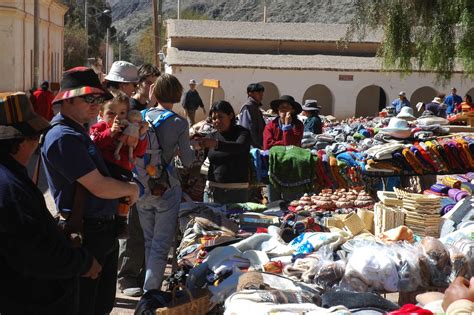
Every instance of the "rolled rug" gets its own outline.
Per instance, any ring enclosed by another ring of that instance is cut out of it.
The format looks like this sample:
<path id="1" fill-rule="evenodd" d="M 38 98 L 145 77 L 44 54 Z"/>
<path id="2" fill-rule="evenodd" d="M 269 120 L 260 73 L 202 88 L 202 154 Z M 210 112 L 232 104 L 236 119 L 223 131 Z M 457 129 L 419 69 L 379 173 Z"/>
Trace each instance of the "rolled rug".
<path id="1" fill-rule="evenodd" d="M 420 150 L 415 145 L 410 148 L 410 149 L 412 153 L 413 153 L 420 163 L 425 171 L 430 172 L 435 171 L 434 167 L 424 158 Z"/>
<path id="2" fill-rule="evenodd" d="M 450 187 L 443 184 L 438 184 L 438 183 L 433 185 L 429 188 L 434 192 L 444 194 L 448 194 Z"/>
<path id="3" fill-rule="evenodd" d="M 458 180 L 450 176 L 447 176 L 443 177 L 442 180 L 441 180 L 443 184 L 451 188 L 457 188 L 459 189 L 461 185 L 461 182 Z"/>
<path id="4" fill-rule="evenodd" d="M 441 208 L 440 215 L 442 216 L 444 215 L 454 208 L 455 204 L 449 204 Z"/>
<path id="5" fill-rule="evenodd" d="M 472 180 L 474 180 L 474 172 L 470 172 L 464 175 L 467 179 L 471 181 Z"/>
<path id="6" fill-rule="evenodd" d="M 402 166 L 403 170 L 410 171 L 415 171 L 402 155 L 401 151 L 397 151 L 392 154 L 393 159 L 398 162 Z"/>
<path id="7" fill-rule="evenodd" d="M 448 196 L 452 199 L 457 202 L 464 198 L 466 198 L 469 194 L 465 191 L 463 191 L 459 189 L 450 189 L 448 192 Z"/>
<path id="8" fill-rule="evenodd" d="M 409 148 L 405 148 L 404 150 L 403 148 L 402 154 L 406 160 L 417 174 L 423 174 L 423 167 L 421 163 L 414 154 Z"/>

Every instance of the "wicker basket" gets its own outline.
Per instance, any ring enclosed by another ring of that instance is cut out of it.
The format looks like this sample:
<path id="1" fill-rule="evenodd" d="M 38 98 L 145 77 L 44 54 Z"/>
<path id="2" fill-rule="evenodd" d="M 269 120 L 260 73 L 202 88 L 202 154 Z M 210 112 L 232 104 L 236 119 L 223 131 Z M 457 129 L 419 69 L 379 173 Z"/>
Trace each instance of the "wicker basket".
<path id="1" fill-rule="evenodd" d="M 184 285 L 180 285 L 173 288 L 172 293 L 172 299 L 171 306 L 157 309 L 156 314 L 159 315 L 190 315 L 188 314 L 197 315 L 204 315 L 208 312 L 210 303 L 210 292 L 206 290 L 202 291 L 194 297 L 189 290 Z M 176 291 L 179 287 L 185 292 L 186 292 L 189 298 L 189 301 L 182 303 L 176 302 Z"/>

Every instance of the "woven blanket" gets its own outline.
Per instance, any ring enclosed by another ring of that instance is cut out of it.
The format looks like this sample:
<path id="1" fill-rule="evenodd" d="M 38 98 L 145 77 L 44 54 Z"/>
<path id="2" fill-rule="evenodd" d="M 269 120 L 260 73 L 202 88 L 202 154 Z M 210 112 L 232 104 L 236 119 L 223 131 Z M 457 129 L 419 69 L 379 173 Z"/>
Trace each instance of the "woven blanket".
<path id="1" fill-rule="evenodd" d="M 305 192 L 313 190 L 312 183 L 315 172 L 315 165 L 314 158 L 309 150 L 293 146 L 275 146 L 270 149 L 269 164 L 269 178 L 272 185 L 283 192 Z"/>

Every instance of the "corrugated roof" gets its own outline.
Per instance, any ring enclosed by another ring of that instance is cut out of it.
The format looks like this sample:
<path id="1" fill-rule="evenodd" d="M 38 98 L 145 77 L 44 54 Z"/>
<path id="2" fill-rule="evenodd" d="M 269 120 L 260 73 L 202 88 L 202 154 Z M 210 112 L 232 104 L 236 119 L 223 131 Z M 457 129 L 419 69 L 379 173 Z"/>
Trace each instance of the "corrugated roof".
<path id="1" fill-rule="evenodd" d="M 258 40 L 265 40 L 330 42 L 338 41 L 345 36 L 347 27 L 345 24 L 327 24 L 305 23 L 274 23 L 252 22 L 218 21 L 210 20 L 168 20 L 168 37 L 187 38 L 233 39 Z M 370 33 L 362 40 L 353 40 L 356 42 L 380 43 L 383 33 L 379 31 L 375 33 Z"/>
<path id="2" fill-rule="evenodd" d="M 257 54 L 202 52 L 179 50 L 175 48 L 168 48 L 166 60 L 168 65 L 173 66 L 208 67 L 231 68 L 281 69 L 294 70 L 316 70 L 339 71 L 381 71 L 381 59 L 374 57 L 336 56 L 332 55 L 277 55 Z M 463 72 L 462 67 L 458 64 L 455 69 L 455 72 Z"/>

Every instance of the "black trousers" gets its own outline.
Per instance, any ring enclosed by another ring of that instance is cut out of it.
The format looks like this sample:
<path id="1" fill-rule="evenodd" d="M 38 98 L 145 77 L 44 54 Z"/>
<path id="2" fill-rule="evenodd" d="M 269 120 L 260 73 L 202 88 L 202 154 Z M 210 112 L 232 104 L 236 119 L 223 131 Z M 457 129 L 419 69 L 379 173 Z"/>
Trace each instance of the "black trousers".
<path id="1" fill-rule="evenodd" d="M 93 280 L 89 278 L 80 278 L 79 293 L 80 298 L 79 303 L 79 315 L 104 315 L 110 313 L 114 306 L 116 291 L 117 270 L 118 262 L 118 245 L 116 225 L 115 220 L 108 220 L 84 219 L 83 245 L 97 260 L 101 264 L 102 268 L 100 275 L 97 279 Z"/>

